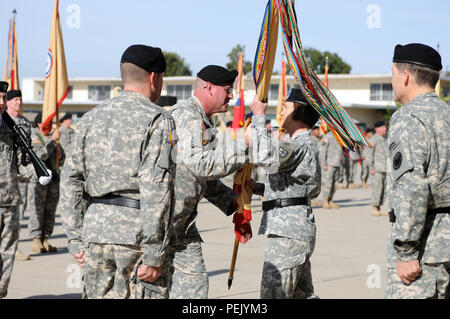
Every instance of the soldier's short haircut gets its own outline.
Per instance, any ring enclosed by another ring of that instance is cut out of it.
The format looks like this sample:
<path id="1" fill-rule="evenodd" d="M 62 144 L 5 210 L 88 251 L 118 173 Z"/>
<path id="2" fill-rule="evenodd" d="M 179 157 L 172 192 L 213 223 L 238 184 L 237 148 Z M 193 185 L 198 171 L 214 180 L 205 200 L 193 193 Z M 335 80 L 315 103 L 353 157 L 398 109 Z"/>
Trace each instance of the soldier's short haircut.
<path id="1" fill-rule="evenodd" d="M 131 63 L 121 63 L 120 67 L 122 79 L 125 85 L 128 84 L 136 84 L 145 82 L 147 78 L 149 73 L 143 69 Z"/>
<path id="2" fill-rule="evenodd" d="M 295 103 L 295 109 L 293 113 L 292 118 L 294 121 L 300 121 L 307 125 L 311 129 L 317 122 L 319 118 L 319 114 L 315 111 L 311 105 L 305 105 L 297 103 Z"/>
<path id="3" fill-rule="evenodd" d="M 417 85 L 422 86 L 427 86 L 433 88 L 435 88 L 438 81 L 440 77 L 440 71 L 434 70 L 430 68 L 414 64 L 406 63 L 396 63 L 396 66 L 399 71 L 402 72 L 406 70 L 412 75 Z"/>

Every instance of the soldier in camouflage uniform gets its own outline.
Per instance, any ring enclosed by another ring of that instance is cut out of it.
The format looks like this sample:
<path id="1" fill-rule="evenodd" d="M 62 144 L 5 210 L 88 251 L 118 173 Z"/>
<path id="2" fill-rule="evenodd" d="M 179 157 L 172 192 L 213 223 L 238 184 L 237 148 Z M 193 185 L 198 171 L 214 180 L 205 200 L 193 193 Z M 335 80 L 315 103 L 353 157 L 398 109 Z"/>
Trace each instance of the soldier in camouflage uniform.
<path id="1" fill-rule="evenodd" d="M 364 188 L 368 188 L 369 186 L 367 182 L 369 177 L 370 168 L 369 167 L 369 156 L 371 155 L 372 149 L 368 147 L 365 147 L 362 152 L 361 157 L 361 177 L 362 187 Z M 370 128 L 366 130 L 366 137 L 369 143 L 372 145 L 372 138 L 374 134 L 374 130 Z"/>
<path id="2" fill-rule="evenodd" d="M 12 90 L 7 93 L 7 101 L 6 103 L 7 107 L 6 111 L 17 125 L 18 127 L 22 127 L 29 137 L 31 134 L 31 124 L 28 119 L 21 115 L 22 107 L 22 95 L 20 90 Z M 22 202 L 19 206 L 19 216 L 23 218 L 25 212 L 27 208 L 28 188 L 29 180 L 21 166 L 19 166 L 20 170 L 19 171 L 18 179 Z M 30 256 L 26 254 L 19 249 L 17 249 L 15 255 L 15 260 L 23 261 L 26 260 L 30 260 Z"/>
<path id="3" fill-rule="evenodd" d="M 342 150 L 340 146 L 334 137 L 331 131 L 328 131 L 324 136 L 321 141 L 321 145 L 320 162 L 322 166 L 322 186 L 323 208 L 329 209 L 332 208 L 339 208 L 339 206 L 333 203 L 332 200 L 336 190 L 336 184 L 338 180 L 340 167 L 344 165 L 344 156 Z"/>
<path id="4" fill-rule="evenodd" d="M 7 125 L 0 116 L 0 184 L 0 279 L 0 298 L 6 297 L 9 283 L 14 263 L 14 258 L 19 239 L 19 226 L 20 228 L 18 206 L 21 200 L 18 182 L 17 157 L 14 135 Z M 2 114 L 5 108 L 6 94 L 8 83 L 0 81 L 0 115 Z"/>
<path id="5" fill-rule="evenodd" d="M 441 101 L 435 93 L 435 86 L 439 79 L 442 65 L 439 53 L 432 48 L 422 44 L 410 44 L 405 46 L 399 45 L 395 48 L 392 82 L 395 100 L 404 105 L 392 115 L 387 142 L 388 152 L 387 178 L 388 194 L 393 210 L 390 215 L 392 224 L 388 252 L 388 271 L 385 298 L 449 298 L 450 260 L 450 192 L 449 155 L 450 109 L 449 105 Z"/>
<path id="6" fill-rule="evenodd" d="M 173 195 L 175 164 L 171 156 L 176 137 L 173 119 L 164 109 L 156 105 L 161 93 L 166 62 L 161 49 L 142 45 L 133 45 L 124 52 L 121 62 L 121 75 L 124 82 L 124 89 L 120 95 L 94 108 L 83 116 L 77 126 L 71 153 L 62 171 L 61 213 L 64 228 L 69 240 L 69 251 L 84 269 L 84 298 L 168 298 L 167 262 L 172 223 Z"/>
<path id="7" fill-rule="evenodd" d="M 175 192 L 176 202 L 174 216 L 175 239 L 171 247 L 171 270 L 172 278 L 170 294 L 170 298 L 183 299 L 203 299 L 208 297 L 208 276 L 203 258 L 201 245 L 202 241 L 195 223 L 198 202 L 204 197 L 227 215 L 231 215 L 236 209 L 236 201 L 238 197 L 232 190 L 224 185 L 219 179 L 236 171 L 248 162 L 247 147 L 242 139 L 235 140 L 229 132 L 219 133 L 211 119 L 212 114 L 227 112 L 228 104 L 233 97 L 232 91 L 237 72 L 228 70 L 219 66 L 208 66 L 199 71 L 194 96 L 175 105 L 169 110 L 176 122 L 177 134 L 179 136 Z"/>
<path id="8" fill-rule="evenodd" d="M 35 118 L 31 136 L 33 143 L 33 149 L 43 162 L 48 169 L 52 171 L 52 179 L 50 183 L 46 185 L 38 183 L 36 174 L 33 173 L 29 185 L 29 198 L 30 220 L 28 227 L 30 235 L 33 239 L 32 246 L 32 251 L 36 253 L 56 252 L 57 248 L 51 245 L 48 240 L 53 232 L 55 221 L 55 215 L 59 199 L 60 189 L 60 169 L 57 165 L 57 157 L 59 157 L 59 162 L 61 166 L 64 162 L 66 156 L 62 147 L 57 148 L 56 142 L 59 138 L 60 134 L 59 130 L 55 130 L 52 134 L 45 135 L 41 128 L 42 116 L 40 112 Z"/>
<path id="9" fill-rule="evenodd" d="M 265 181 L 263 206 L 264 214 L 262 218 L 259 234 L 268 235 L 268 243 L 265 252 L 261 286 L 261 299 L 269 299 L 316 298 L 313 287 L 310 260 L 315 246 L 316 230 L 314 215 L 311 206 L 311 199 L 319 196 L 321 174 L 316 145 L 310 131 L 311 127 L 317 122 L 319 115 L 307 101 L 300 89 L 292 89 L 286 100 L 286 104 L 281 117 L 282 126 L 289 134 L 290 138 L 279 141 L 279 150 L 276 143 L 272 144 L 269 136 L 263 126 L 267 104 L 259 102 L 257 96 L 251 106 L 254 115 L 252 124 L 253 146 L 253 157 L 255 165 L 269 166 L 271 170 Z M 278 167 L 273 171 L 273 155 L 278 154 Z"/>
<path id="10" fill-rule="evenodd" d="M 72 123 L 72 114 L 68 113 L 67 113 L 61 118 L 60 123 L 60 144 L 64 150 L 66 155 L 70 155 L 71 145 L 73 141 L 73 137 L 75 132 L 71 127 Z"/>
<path id="11" fill-rule="evenodd" d="M 372 177 L 372 184 L 371 182 L 372 194 L 371 203 L 373 216 L 388 216 L 387 212 L 380 210 L 380 208 L 384 202 L 385 197 L 386 173 L 386 136 L 387 132 L 385 122 L 379 121 L 374 124 L 376 134 L 373 137 L 371 141 L 373 147 L 369 153 L 368 160 L 369 164 L 370 174 Z"/>

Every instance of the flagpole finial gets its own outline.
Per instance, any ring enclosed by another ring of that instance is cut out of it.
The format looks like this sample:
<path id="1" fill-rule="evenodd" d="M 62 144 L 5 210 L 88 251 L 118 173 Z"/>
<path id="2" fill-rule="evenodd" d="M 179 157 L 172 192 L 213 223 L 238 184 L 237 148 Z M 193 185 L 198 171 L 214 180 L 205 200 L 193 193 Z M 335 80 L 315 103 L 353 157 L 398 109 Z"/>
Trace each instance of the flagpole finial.
<path id="1" fill-rule="evenodd" d="M 16 8 L 15 8 L 12 13 L 12 14 L 16 15 L 17 13 L 17 12 Z"/>

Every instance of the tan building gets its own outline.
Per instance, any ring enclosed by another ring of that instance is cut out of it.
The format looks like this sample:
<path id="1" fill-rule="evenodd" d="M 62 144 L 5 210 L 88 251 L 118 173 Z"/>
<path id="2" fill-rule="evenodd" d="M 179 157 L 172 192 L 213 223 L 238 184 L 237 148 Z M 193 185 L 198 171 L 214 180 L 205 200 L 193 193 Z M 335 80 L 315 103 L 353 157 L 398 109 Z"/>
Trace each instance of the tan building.
<path id="1" fill-rule="evenodd" d="M 390 74 L 331 74 L 329 78 L 329 86 L 332 92 L 351 117 L 363 128 L 372 127 L 375 122 L 384 119 L 388 111 L 393 112 L 397 108 L 394 101 Z M 61 114 L 68 112 L 74 113 L 74 123 L 83 114 L 103 101 L 116 96 L 123 88 L 121 78 L 72 78 L 69 80 L 70 86 L 70 91 L 62 106 Z M 22 89 L 24 104 L 24 112 L 31 119 L 34 113 L 42 110 L 42 104 L 44 93 L 44 79 L 32 78 L 24 78 L 22 82 Z M 162 96 L 176 96 L 178 100 L 185 99 L 192 96 L 196 78 L 188 75 L 183 77 L 165 77 L 162 92 Z M 268 115 L 272 120 L 272 124 L 276 125 L 275 117 L 278 98 L 278 90 L 280 75 L 273 75 L 269 95 L 269 106 Z M 244 78 L 246 114 L 250 113 L 249 106 L 255 95 L 255 86 L 251 75 Z M 442 96 L 450 96 L 450 78 L 441 80 Z M 229 112 L 221 117 L 224 122 L 230 121 L 232 117 L 233 107 L 236 103 L 237 95 L 230 105 Z M 298 86 L 293 76 L 287 76 L 288 89 Z M 320 80 L 324 81 L 324 75 L 319 75 Z"/>

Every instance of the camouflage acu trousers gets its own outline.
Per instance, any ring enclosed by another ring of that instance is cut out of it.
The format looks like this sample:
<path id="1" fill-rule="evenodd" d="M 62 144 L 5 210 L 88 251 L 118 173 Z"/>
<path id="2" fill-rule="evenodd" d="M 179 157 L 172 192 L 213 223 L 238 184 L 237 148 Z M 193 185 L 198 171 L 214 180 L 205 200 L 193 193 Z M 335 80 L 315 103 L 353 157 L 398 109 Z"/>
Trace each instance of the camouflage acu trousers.
<path id="1" fill-rule="evenodd" d="M 19 240 L 19 213 L 18 206 L 14 206 L 10 207 L 0 207 L 0 299 L 6 296 L 11 275 L 14 263 L 14 258 L 17 248 Z"/>
<path id="2" fill-rule="evenodd" d="M 372 179 L 371 185 L 372 191 L 371 205 L 374 206 L 380 206 L 384 203 L 386 183 L 386 173 L 384 173 L 376 172 Z"/>
<path id="3" fill-rule="evenodd" d="M 313 299 L 318 298 L 314 293 L 312 280 L 310 258 L 314 249 L 314 242 L 309 242 L 271 235 L 269 235 L 265 252 L 260 295 L 262 299 Z"/>
<path id="4" fill-rule="evenodd" d="M 27 209 L 28 203 L 28 181 L 24 182 L 19 182 L 19 188 L 22 200 L 22 202 L 19 206 L 19 208 L 20 218 L 22 218 L 24 216 Z"/>
<path id="5" fill-rule="evenodd" d="M 326 171 L 322 170 L 322 193 L 323 199 L 327 199 L 331 200 L 333 197 L 336 190 L 336 184 L 338 180 L 339 176 L 339 172 L 340 168 L 338 167 L 328 166 L 328 168 Z"/>
<path id="6" fill-rule="evenodd" d="M 370 170 L 369 167 L 368 162 L 367 160 L 363 160 L 361 164 L 361 173 L 360 177 L 362 182 L 366 182 L 366 184 L 369 177 Z"/>
<path id="7" fill-rule="evenodd" d="M 427 298 L 434 299 L 449 299 L 450 297 L 449 288 L 450 284 L 450 262 L 443 263 L 431 264 L 423 263 L 421 264 L 422 272 L 421 276 L 409 285 L 406 285 L 402 283 L 396 269 L 390 268 L 387 274 L 387 282 L 385 294 L 385 298 L 390 299 L 423 299 Z"/>
<path id="8" fill-rule="evenodd" d="M 49 237 L 53 232 L 55 220 L 55 215 L 59 199 L 59 181 L 52 181 L 49 184 L 44 186 L 38 183 L 29 183 L 29 198 L 30 220 L 28 229 L 31 237 L 33 238 L 38 237 Z"/>
<path id="9" fill-rule="evenodd" d="M 201 242 L 199 241 L 190 242 L 187 240 L 185 241 L 179 241 L 171 246 L 171 255 L 170 278 L 171 277 L 169 299 L 208 299 L 209 281 L 202 253 Z"/>
<path id="10" fill-rule="evenodd" d="M 153 283 L 146 283 L 138 279 L 137 272 L 138 267 L 141 263 L 140 259 L 142 254 L 139 246 L 89 243 L 85 253 L 84 280 L 84 285 L 85 297 L 91 299 L 162 299 L 168 297 L 167 280 L 167 267 L 162 267 L 162 275 Z"/>

